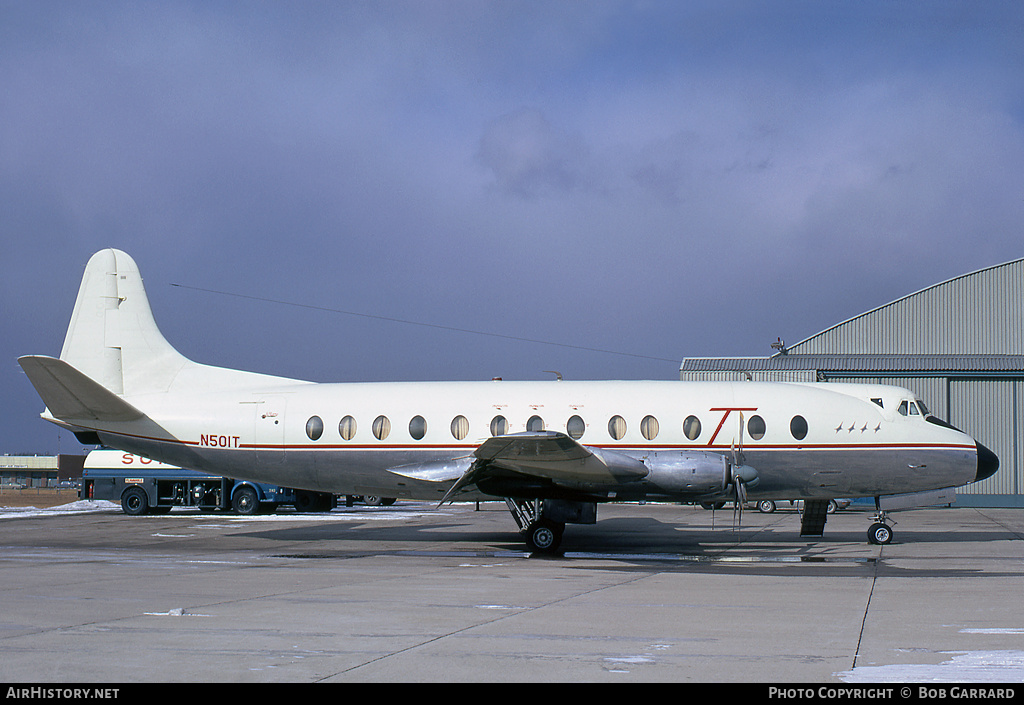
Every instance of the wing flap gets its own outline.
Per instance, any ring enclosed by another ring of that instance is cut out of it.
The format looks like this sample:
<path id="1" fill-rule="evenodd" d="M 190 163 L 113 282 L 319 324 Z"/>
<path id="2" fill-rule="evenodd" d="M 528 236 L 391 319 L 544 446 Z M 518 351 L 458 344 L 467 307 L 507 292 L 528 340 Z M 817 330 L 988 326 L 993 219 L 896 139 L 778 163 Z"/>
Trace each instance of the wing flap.
<path id="1" fill-rule="evenodd" d="M 18 361 L 53 417 L 65 422 L 128 422 L 144 418 L 143 413 L 117 395 L 62 360 L 46 356 L 24 356 Z"/>
<path id="2" fill-rule="evenodd" d="M 461 478 L 468 470 L 472 461 L 468 458 L 457 458 L 450 461 L 411 464 L 388 468 L 388 472 L 399 476 L 421 481 L 442 483 L 447 482 L 453 482 Z"/>

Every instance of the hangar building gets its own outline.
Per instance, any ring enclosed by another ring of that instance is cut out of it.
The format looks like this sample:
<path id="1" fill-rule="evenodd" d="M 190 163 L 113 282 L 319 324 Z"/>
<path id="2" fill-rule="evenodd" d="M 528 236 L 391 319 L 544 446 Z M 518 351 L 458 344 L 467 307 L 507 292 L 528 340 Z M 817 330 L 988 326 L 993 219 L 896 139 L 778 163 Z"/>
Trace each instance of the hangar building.
<path id="1" fill-rule="evenodd" d="M 928 404 L 932 413 L 973 436 L 999 456 L 1001 469 L 991 478 L 958 490 L 958 505 L 972 506 L 1024 507 L 1024 418 L 1024 259 L 1019 259 L 944 281 L 842 322 L 787 348 L 780 342 L 772 345 L 780 351 L 770 357 L 720 358 L 685 358 L 680 368 L 681 380 L 744 380 L 860 382 L 891 384 L 908 388 Z"/>

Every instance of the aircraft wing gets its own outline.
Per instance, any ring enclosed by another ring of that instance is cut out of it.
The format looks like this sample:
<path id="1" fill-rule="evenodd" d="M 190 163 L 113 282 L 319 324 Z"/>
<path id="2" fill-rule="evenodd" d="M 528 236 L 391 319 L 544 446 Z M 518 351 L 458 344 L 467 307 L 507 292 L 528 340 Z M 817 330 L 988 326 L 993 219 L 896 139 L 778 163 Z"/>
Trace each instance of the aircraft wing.
<path id="1" fill-rule="evenodd" d="M 643 463 L 627 456 L 584 446 L 563 433 L 548 431 L 497 436 L 487 439 L 473 453 L 479 462 L 498 468 L 557 481 L 577 483 L 599 483 L 604 484 L 638 479 L 646 476 L 648 471 Z"/>
<path id="2" fill-rule="evenodd" d="M 496 436 L 485 440 L 474 452 L 475 459 L 466 471 L 448 491 L 441 503 L 448 501 L 466 487 L 512 474 L 520 478 L 534 478 L 576 488 L 605 487 L 640 479 L 648 475 L 648 468 L 640 461 L 622 454 L 584 446 L 563 433 L 547 431 Z"/>

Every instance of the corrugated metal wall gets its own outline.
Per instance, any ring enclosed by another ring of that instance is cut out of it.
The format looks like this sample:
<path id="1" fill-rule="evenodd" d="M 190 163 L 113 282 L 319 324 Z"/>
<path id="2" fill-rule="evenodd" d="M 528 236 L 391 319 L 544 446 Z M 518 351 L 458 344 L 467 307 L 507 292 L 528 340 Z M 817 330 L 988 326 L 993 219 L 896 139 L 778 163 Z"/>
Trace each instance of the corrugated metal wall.
<path id="1" fill-rule="evenodd" d="M 1000 470 L 991 478 L 959 491 L 965 494 L 1019 495 L 1021 474 L 1019 452 L 1021 447 L 1020 410 L 1020 394 L 1022 383 L 1017 380 L 953 380 L 950 384 L 951 410 L 950 423 L 970 434 L 980 442 L 991 449 L 1000 458 Z"/>
<path id="2" fill-rule="evenodd" d="M 815 370 L 794 370 L 792 371 L 729 371 L 701 372 L 681 372 L 679 378 L 683 381 L 767 381 L 794 382 L 804 383 L 817 381 Z"/>

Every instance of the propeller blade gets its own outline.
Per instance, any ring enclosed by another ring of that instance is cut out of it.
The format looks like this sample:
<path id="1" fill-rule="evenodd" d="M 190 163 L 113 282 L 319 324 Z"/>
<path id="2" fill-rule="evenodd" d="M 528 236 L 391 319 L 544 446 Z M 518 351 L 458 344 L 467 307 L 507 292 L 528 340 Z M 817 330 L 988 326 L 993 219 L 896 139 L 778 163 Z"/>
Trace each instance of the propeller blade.
<path id="1" fill-rule="evenodd" d="M 745 500 L 746 502 L 746 490 L 743 481 L 737 477 L 734 482 L 734 502 L 733 529 L 738 530 L 742 525 L 742 516 Z"/>

